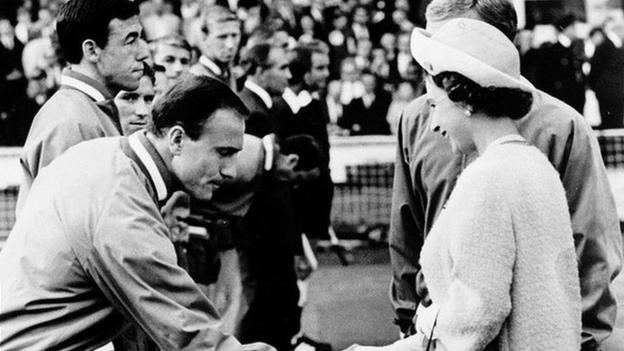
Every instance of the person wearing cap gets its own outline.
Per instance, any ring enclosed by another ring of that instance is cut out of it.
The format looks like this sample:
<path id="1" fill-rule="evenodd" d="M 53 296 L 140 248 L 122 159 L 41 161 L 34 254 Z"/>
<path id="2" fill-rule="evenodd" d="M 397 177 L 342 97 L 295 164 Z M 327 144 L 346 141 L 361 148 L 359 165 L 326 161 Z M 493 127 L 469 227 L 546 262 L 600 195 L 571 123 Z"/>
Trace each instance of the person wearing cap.
<path id="1" fill-rule="evenodd" d="M 420 304 L 417 311 L 416 334 L 394 344 L 386 350 L 419 350 L 432 345 L 436 350 L 579 350 L 581 338 L 581 299 L 574 243 L 565 192 L 557 172 L 543 153 L 520 134 L 518 122 L 533 108 L 533 86 L 521 78 L 519 55 L 512 42 L 493 26 L 478 20 L 459 18 L 450 20 L 433 34 L 421 29 L 415 30 L 412 36 L 412 54 L 426 72 L 427 101 L 431 114 L 429 127 L 437 139 L 447 139 L 446 148 L 463 155 L 473 155 L 475 159 L 464 169 L 424 243 L 419 260 L 429 291 L 432 304 Z"/>
<path id="2" fill-rule="evenodd" d="M 600 342 L 609 336 L 614 326 L 617 306 L 611 282 L 620 271 L 622 259 L 622 241 L 615 205 L 597 142 L 584 118 L 570 107 L 535 88 L 532 93 L 533 101 L 532 108 L 518 123 L 520 134 L 545 153 L 558 172 L 565 188 L 575 241 L 583 304 L 582 332 L 583 350 L 598 350 Z M 421 247 L 435 220 L 440 214 L 461 172 L 473 157 L 454 154 L 445 140 L 429 130 L 430 109 L 424 97 L 415 100 L 405 109 L 399 126 L 389 241 L 393 273 L 390 295 L 396 317 L 395 322 L 405 334 L 413 333 L 415 314 L 418 304 L 430 300 L 419 264 Z M 516 14 L 511 2 L 504 0 L 471 1 L 467 0 L 433 0 L 427 8 L 427 29 L 433 32 L 451 18 L 473 18 L 494 25 L 510 39 L 514 37 L 516 29 Z M 494 54 L 488 47 L 487 52 Z"/>

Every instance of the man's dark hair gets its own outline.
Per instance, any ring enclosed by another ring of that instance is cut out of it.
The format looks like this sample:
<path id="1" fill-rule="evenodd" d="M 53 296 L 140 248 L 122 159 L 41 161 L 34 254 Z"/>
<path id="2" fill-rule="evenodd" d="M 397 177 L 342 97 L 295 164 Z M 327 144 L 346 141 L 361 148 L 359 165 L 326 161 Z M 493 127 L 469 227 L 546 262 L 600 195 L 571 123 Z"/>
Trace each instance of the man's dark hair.
<path id="1" fill-rule="evenodd" d="M 491 117 L 508 117 L 512 119 L 519 119 L 526 115 L 530 110 L 533 100 L 531 93 L 519 89 L 496 87 L 482 87 L 478 84 L 470 79 L 456 72 L 443 72 L 432 77 L 435 84 L 446 91 L 450 100 L 457 103 L 471 107 L 473 112 L 481 112 Z"/>
<path id="2" fill-rule="evenodd" d="M 243 116 L 247 116 L 249 111 L 237 95 L 226 85 L 220 81 L 210 77 L 185 74 L 155 102 L 151 118 L 148 122 L 146 129 L 158 136 L 162 136 L 164 131 L 174 126 L 181 126 L 191 140 L 197 140 L 202 134 L 205 123 L 212 118 L 217 110 L 224 109 L 231 109 Z"/>
<path id="3" fill-rule="evenodd" d="M 291 59 L 289 63 L 289 69 L 291 73 L 291 77 L 288 84 L 298 84 L 303 82 L 305 74 L 311 70 L 312 64 L 312 51 L 310 48 L 303 46 L 297 46 L 291 53 Z"/>
<path id="4" fill-rule="evenodd" d="M 79 63 L 83 57 L 82 44 L 85 40 L 90 39 L 94 40 L 99 47 L 103 48 L 107 45 L 109 32 L 109 23 L 116 18 L 124 20 L 139 14 L 139 9 L 136 3 L 128 0 L 71 0 L 61 5 L 59 10 L 56 27 L 60 45 L 67 61 L 74 64 Z"/>
<path id="5" fill-rule="evenodd" d="M 322 150 L 315 138 L 307 134 L 299 134 L 288 137 L 280 142 L 280 153 L 285 155 L 292 154 L 298 155 L 299 159 L 295 168 L 296 171 L 301 170 L 306 171 L 320 166 L 322 157 Z"/>
<path id="6" fill-rule="evenodd" d="M 272 49 L 276 47 L 271 44 L 267 43 L 260 43 L 249 48 L 243 51 L 241 55 L 240 64 L 244 69 L 246 73 L 245 75 L 254 75 L 258 68 L 269 68 L 269 55 Z"/>

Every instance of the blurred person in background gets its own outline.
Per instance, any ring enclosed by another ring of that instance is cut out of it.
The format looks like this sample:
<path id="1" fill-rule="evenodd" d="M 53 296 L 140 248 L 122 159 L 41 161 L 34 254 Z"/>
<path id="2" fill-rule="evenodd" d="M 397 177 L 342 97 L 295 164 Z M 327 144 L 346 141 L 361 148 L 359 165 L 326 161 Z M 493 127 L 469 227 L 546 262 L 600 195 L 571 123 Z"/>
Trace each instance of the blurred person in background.
<path id="1" fill-rule="evenodd" d="M 346 15 L 337 8 L 333 10 L 331 24 L 328 31 L 328 42 L 330 49 L 330 79 L 336 79 L 340 77 L 341 66 L 344 59 L 351 55 L 355 50 L 355 43 L 351 37 L 346 37 L 345 32 L 347 31 L 348 19 Z"/>
<path id="2" fill-rule="evenodd" d="M 112 98 L 121 90 L 134 90 L 138 88 L 143 71 L 143 62 L 149 55 L 146 43 L 141 40 L 142 28 L 138 19 L 139 10 L 135 3 L 125 0 L 104 1 L 100 0 L 70 0 L 61 6 L 57 23 L 57 32 L 62 49 L 69 66 L 63 73 L 62 86 L 41 109 L 34 120 L 20 157 L 24 178 L 20 189 L 17 206 L 17 214 L 27 198 L 30 187 L 40 170 L 68 148 L 82 141 L 100 137 L 120 135 L 121 131 L 117 109 Z"/>
<path id="3" fill-rule="evenodd" d="M 356 47 L 359 42 L 363 40 L 367 40 L 369 41 L 372 39 L 370 25 L 369 21 L 370 21 L 369 11 L 366 7 L 361 5 L 356 5 L 353 9 L 350 16 L 351 20 L 351 24 L 348 30 L 346 35 L 351 37 L 354 39 Z"/>
<path id="4" fill-rule="evenodd" d="M 264 24 L 269 16 L 269 8 L 263 0 L 239 0 L 237 14 L 242 23 L 242 33 L 244 38 L 248 38 L 256 29 Z"/>
<path id="5" fill-rule="evenodd" d="M 205 75 L 217 78 L 229 85 L 235 91 L 237 91 L 236 78 L 232 73 L 232 68 L 234 60 L 238 53 L 239 47 L 241 40 L 241 23 L 236 14 L 226 7 L 218 6 L 210 6 L 203 11 L 201 17 L 201 39 L 198 45 L 201 55 L 198 62 L 191 69 L 192 74 Z"/>
<path id="6" fill-rule="evenodd" d="M 410 52 L 410 32 L 401 32 L 397 37 L 397 52 L 395 58 L 391 63 L 391 76 L 390 81 L 395 82 L 410 81 L 416 84 L 420 82 L 413 81 L 422 77 L 414 77 L 414 67 L 418 67 Z"/>
<path id="7" fill-rule="evenodd" d="M 373 49 L 373 45 L 371 41 L 367 39 L 360 39 L 356 45 L 356 51 L 354 56 L 354 60 L 357 67 L 360 71 L 364 69 L 369 69 L 371 64 L 371 54 Z"/>
<path id="8" fill-rule="evenodd" d="M 557 17 L 554 24 L 557 31 L 557 39 L 555 43 L 546 43 L 541 46 L 538 61 L 534 63 L 534 73 L 531 78 L 531 82 L 538 88 L 570 105 L 582 114 L 585 101 L 585 88 L 586 78 L 582 68 L 583 62 L 585 61 L 583 41 L 576 35 L 578 20 L 574 14 L 562 14 Z"/>
<path id="9" fill-rule="evenodd" d="M 165 68 L 165 74 L 170 87 L 179 77 L 190 69 L 191 57 L 191 48 L 187 41 L 182 37 L 178 35 L 171 36 L 162 38 L 154 42 L 150 43 L 152 55 L 155 64 L 159 65 Z"/>
<path id="10" fill-rule="evenodd" d="M 140 3 L 141 21 L 144 28 L 144 33 L 146 40 L 151 41 L 157 40 L 169 36 L 177 35 L 181 32 L 182 24 L 180 17 L 174 13 L 173 0 L 147 0 Z"/>
<path id="11" fill-rule="evenodd" d="M 369 70 L 364 70 L 361 75 L 361 81 L 364 87 L 364 94 L 360 97 L 352 99 L 349 104 L 345 105 L 343 116 L 338 122 L 339 126 L 350 131 L 350 135 L 385 135 L 390 134 L 390 129 L 386 118 L 391 101 L 392 96 L 380 86 L 378 78 Z"/>
<path id="12" fill-rule="evenodd" d="M 340 101 L 343 106 L 347 105 L 354 99 L 361 97 L 366 93 L 364 84 L 361 80 L 361 72 L 358 68 L 353 57 L 347 57 L 342 61 L 340 73 L 341 89 Z"/>
<path id="13" fill-rule="evenodd" d="M 308 43 L 314 40 L 323 40 L 326 34 L 324 32 L 321 24 L 314 19 L 313 15 L 309 12 L 303 11 L 300 15 L 298 19 L 298 24 L 295 36 L 299 42 Z"/>
<path id="14" fill-rule="evenodd" d="M 397 85 L 396 91 L 392 95 L 392 100 L 388 109 L 386 120 L 390 128 L 391 134 L 396 135 L 398 130 L 399 122 L 402 114 L 405 108 L 414 99 L 422 94 L 422 92 L 418 92 L 411 81 L 403 81 Z"/>
<path id="15" fill-rule="evenodd" d="M 283 48 L 266 43 L 256 45 L 246 50 L 241 59 L 241 64 L 244 68 L 246 73 L 246 79 L 244 86 L 239 95 L 251 112 L 246 125 L 246 133 L 261 137 L 271 133 L 280 134 L 280 125 L 275 116 L 271 111 L 273 105 L 272 96 L 280 96 L 288 85 L 288 81 L 291 77 L 286 52 Z"/>
<path id="16" fill-rule="evenodd" d="M 31 38 L 31 32 L 33 24 L 29 11 L 22 5 L 17 11 L 17 22 L 15 26 L 15 34 L 22 43 L 28 42 Z"/>
<path id="17" fill-rule="evenodd" d="M 536 89 L 533 93 L 533 107 L 527 115 L 518 121 L 520 134 L 546 154 L 559 173 L 564 186 L 572 222 L 581 285 L 582 307 L 582 350 L 599 350 L 601 342 L 610 335 L 614 325 L 617 309 L 611 282 L 620 271 L 622 262 L 622 239 L 615 205 L 597 142 L 586 120 L 570 106 Z M 443 207 L 465 165 L 474 158 L 453 154 L 445 139 L 430 131 L 431 112 L 425 98 L 418 98 L 405 109 L 399 125 L 397 155 L 395 166 L 390 233 L 390 253 L 393 272 L 391 287 L 391 300 L 397 317 L 395 322 L 403 333 L 413 334 L 416 309 L 420 303 L 429 304 L 428 290 L 418 262 L 422 244 Z M 433 33 L 449 19 L 466 17 L 479 19 L 496 27 L 512 41 L 517 29 L 517 17 L 512 2 L 505 0 L 472 1 L 468 0 L 433 0 L 427 7 L 427 29 Z"/>
<path id="18" fill-rule="evenodd" d="M 342 118 L 344 106 L 342 104 L 340 100 L 341 91 L 342 85 L 340 80 L 330 80 L 327 85 L 327 91 L 324 100 L 327 107 L 328 121 L 328 133 L 331 135 L 348 135 L 348 131 L 338 126 L 337 122 Z"/>
<path id="19" fill-rule="evenodd" d="M 382 48 L 375 48 L 372 50 L 371 57 L 370 70 L 384 81 L 387 82 L 389 81 L 391 69 L 391 64 L 388 62 L 385 50 Z"/>
<path id="20" fill-rule="evenodd" d="M 19 141 L 10 135 L 11 131 L 8 127 L 14 124 L 18 125 L 27 118 L 32 120 L 32 116 L 28 117 L 19 115 L 17 103 L 23 102 L 26 97 L 25 93 L 27 81 L 25 78 L 21 60 L 24 46 L 16 37 L 13 26 L 9 19 L 0 17 L 0 97 L 0 123 L 4 129 L 2 134 L 6 134 L 0 140 L 0 145 L 14 145 Z"/>
<path id="21" fill-rule="evenodd" d="M 599 128 L 603 129 L 620 128 L 624 127 L 624 48 L 616 46 L 609 36 L 600 28 L 595 28 L 590 33 L 590 37 L 595 46 L 595 50 L 590 62 L 591 67 L 589 75 L 589 85 L 595 93 L 598 102 L 601 120 Z M 616 25 L 624 28 L 624 23 L 620 23 Z"/>

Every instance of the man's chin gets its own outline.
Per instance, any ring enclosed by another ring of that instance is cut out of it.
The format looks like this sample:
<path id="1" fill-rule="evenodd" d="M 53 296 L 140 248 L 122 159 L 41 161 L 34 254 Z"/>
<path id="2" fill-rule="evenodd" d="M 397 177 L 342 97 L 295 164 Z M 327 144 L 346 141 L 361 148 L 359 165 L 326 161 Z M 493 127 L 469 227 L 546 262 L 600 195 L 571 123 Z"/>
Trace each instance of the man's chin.
<path id="1" fill-rule="evenodd" d="M 212 199 L 214 193 L 212 189 L 210 190 L 194 191 L 192 190 L 187 192 L 194 198 L 201 201 L 208 201 Z"/>

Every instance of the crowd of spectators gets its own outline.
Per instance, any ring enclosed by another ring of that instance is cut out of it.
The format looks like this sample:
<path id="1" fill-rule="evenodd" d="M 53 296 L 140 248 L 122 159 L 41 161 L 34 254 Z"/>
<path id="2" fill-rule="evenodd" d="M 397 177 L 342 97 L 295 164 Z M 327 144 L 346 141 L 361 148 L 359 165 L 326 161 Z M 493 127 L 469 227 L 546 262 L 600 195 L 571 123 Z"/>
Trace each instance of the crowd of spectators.
<path id="1" fill-rule="evenodd" d="M 401 107 L 422 92 L 421 71 L 409 53 L 409 41 L 411 30 L 416 26 L 423 26 L 422 11 L 423 1 L 391 0 L 237 0 L 139 0 L 145 40 L 151 44 L 153 59 L 159 66 L 176 65 L 182 70 L 195 64 L 201 55 L 201 17 L 203 9 L 215 4 L 225 6 L 235 11 L 242 23 L 241 48 L 250 40 L 271 40 L 287 48 L 293 48 L 298 44 L 319 40 L 328 44 L 330 56 L 330 83 L 323 95 L 327 97 L 330 132 L 339 135 L 390 134 L 400 114 Z M 65 64 L 55 33 L 55 19 L 61 0 L 10 0 L 3 3 L 0 13 L 0 93 L 3 97 L 0 106 L 0 144 L 7 146 L 22 146 L 33 118 L 39 108 L 59 86 L 61 71 Z M 158 54 L 160 46 L 191 49 L 191 55 L 173 62 L 177 55 Z M 238 52 L 232 74 L 240 82 L 244 81 Z"/>
<path id="2" fill-rule="evenodd" d="M 424 26 L 423 11 L 427 1 L 386 0 L 138 0 L 145 40 L 151 44 L 153 59 L 168 74 L 173 70 L 181 71 L 195 64 L 201 55 L 201 17 L 203 9 L 215 4 L 226 6 L 235 11 L 242 23 L 241 49 L 250 40 L 269 40 L 289 48 L 319 40 L 328 44 L 330 57 L 330 82 L 321 94 L 327 105 L 329 134 L 340 135 L 393 134 L 403 107 L 423 92 L 422 71 L 410 54 L 410 33 L 415 26 Z M 586 91 L 591 88 L 598 100 L 602 121 L 592 123 L 600 128 L 619 128 L 624 126 L 623 71 L 624 51 L 621 47 L 624 25 L 614 19 L 591 30 L 574 15 L 560 15 L 553 25 L 540 25 L 519 32 L 516 42 L 522 56 L 523 75 L 537 87 L 564 101 L 584 113 Z M 61 73 L 65 63 L 56 38 L 55 19 L 61 0 L 6 0 L 0 10 L 0 146 L 21 146 L 26 138 L 33 116 L 59 86 Z M 243 70 L 239 65 L 240 51 L 234 61 L 233 78 L 244 82 Z M 168 54 L 175 49 L 189 54 Z"/>

